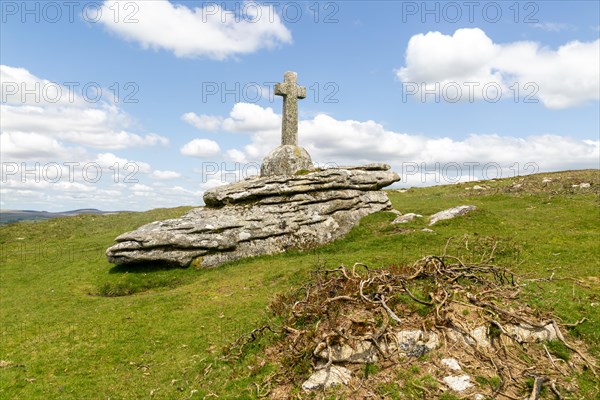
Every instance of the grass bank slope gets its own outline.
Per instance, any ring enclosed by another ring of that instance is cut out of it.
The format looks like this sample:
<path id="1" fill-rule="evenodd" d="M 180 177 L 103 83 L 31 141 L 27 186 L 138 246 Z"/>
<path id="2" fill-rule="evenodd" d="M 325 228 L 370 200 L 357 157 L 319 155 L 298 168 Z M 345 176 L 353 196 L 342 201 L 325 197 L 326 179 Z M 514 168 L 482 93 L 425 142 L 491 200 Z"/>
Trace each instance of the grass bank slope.
<path id="1" fill-rule="evenodd" d="M 0 227 L 0 399 L 59 398 L 63 399 L 196 398 L 215 396 L 222 398 L 257 398 L 257 385 L 276 367 L 255 362 L 261 357 L 260 345 L 240 362 L 230 363 L 220 360 L 224 347 L 268 318 L 267 307 L 277 294 L 298 288 L 316 267 L 333 267 L 361 262 L 374 266 L 411 263 L 424 255 L 441 253 L 451 237 L 449 253 L 465 258 L 480 256 L 491 242 L 498 242 L 495 263 L 511 268 L 521 276 L 553 278 L 528 284 L 525 295 L 532 306 L 552 311 L 568 324 L 587 316 L 589 320 L 568 332 L 586 342 L 597 359 L 600 355 L 600 236 L 599 170 L 587 170 L 535 175 L 500 180 L 389 192 L 394 207 L 403 213 L 413 212 L 425 216 L 408 224 L 390 225 L 396 215 L 383 212 L 366 217 L 346 238 L 316 250 L 249 259 L 213 269 L 167 269 L 157 266 L 140 269 L 115 267 L 107 263 L 103 253 L 117 235 L 154 220 L 177 217 L 190 209 L 186 207 L 109 215 L 85 215 L 27 224 L 21 223 Z M 479 208 L 468 215 L 436 224 L 426 233 L 428 215 L 461 204 L 473 204 Z M 583 397 L 594 395 L 597 383 L 583 376 Z"/>

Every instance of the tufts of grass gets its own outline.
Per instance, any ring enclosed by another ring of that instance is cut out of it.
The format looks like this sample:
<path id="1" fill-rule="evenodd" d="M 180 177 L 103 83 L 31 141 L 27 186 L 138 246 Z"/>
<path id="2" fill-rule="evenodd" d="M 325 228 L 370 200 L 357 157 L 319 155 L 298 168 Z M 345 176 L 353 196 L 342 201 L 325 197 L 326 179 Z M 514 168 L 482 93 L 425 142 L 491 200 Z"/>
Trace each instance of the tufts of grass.
<path id="1" fill-rule="evenodd" d="M 550 353 L 555 356 L 565 361 L 569 361 L 571 358 L 571 350 L 567 347 L 566 347 L 564 343 L 558 340 L 552 341 L 546 341 L 545 344 Z"/>

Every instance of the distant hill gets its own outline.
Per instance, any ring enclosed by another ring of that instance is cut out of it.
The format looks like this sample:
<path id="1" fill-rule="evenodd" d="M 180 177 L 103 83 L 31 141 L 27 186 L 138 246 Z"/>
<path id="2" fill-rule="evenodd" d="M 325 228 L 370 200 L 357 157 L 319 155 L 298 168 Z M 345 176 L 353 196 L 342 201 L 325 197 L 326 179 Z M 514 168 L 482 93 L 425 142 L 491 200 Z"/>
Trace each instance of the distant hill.
<path id="1" fill-rule="evenodd" d="M 0 212 L 0 225 L 8 224 L 21 221 L 32 221 L 45 220 L 53 218 L 74 216 L 84 214 L 96 214 L 100 215 L 105 214 L 113 214 L 121 211 L 103 211 L 96 209 L 82 209 L 60 212 L 53 212 L 29 210 L 8 210 L 2 209 Z"/>

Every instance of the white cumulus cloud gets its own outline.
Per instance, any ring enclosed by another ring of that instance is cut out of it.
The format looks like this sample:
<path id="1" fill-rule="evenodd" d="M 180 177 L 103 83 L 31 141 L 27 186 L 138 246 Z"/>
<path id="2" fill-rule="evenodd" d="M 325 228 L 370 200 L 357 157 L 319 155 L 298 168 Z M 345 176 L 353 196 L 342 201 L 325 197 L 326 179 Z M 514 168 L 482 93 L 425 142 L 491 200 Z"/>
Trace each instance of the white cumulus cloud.
<path id="1" fill-rule="evenodd" d="M 433 137 L 389 130 L 379 123 L 374 121 L 338 120 L 323 113 L 312 118 L 299 121 L 299 144 L 307 149 L 315 162 L 321 165 L 354 165 L 373 162 L 384 162 L 389 163 L 398 170 L 405 164 L 418 165 L 424 163 L 432 167 L 437 163 L 446 164 L 457 163 L 468 169 L 469 163 L 478 163 L 480 167 L 487 163 L 497 164 L 505 170 L 510 170 L 510 166 L 532 164 L 540 171 L 599 167 L 600 141 L 594 140 L 580 140 L 568 136 L 552 135 L 541 133 L 525 137 L 516 137 L 497 134 L 479 134 L 473 133 L 461 140 L 444 137 Z M 229 158 L 236 162 L 254 163 L 261 162 L 266 154 L 280 144 L 280 132 L 278 127 L 274 128 L 269 121 L 264 121 L 262 128 L 257 127 L 251 134 L 251 143 L 239 149 L 229 149 L 226 153 Z M 249 122 L 254 122 L 254 115 L 247 114 L 248 121 L 241 119 L 237 123 L 242 126 Z M 226 130 L 223 124 L 222 131 Z"/>
<path id="2" fill-rule="evenodd" d="M 70 152 L 81 153 L 83 147 L 103 149 L 122 149 L 130 147 L 162 145 L 168 144 L 168 139 L 154 133 L 144 134 L 130 132 L 131 117 L 109 101 L 101 100 L 94 103 L 84 99 L 69 88 L 37 77 L 24 68 L 16 68 L 0 64 L 0 80 L 2 84 L 0 116 L 2 123 L 1 129 L 2 153 L 5 157 L 24 159 L 46 158 L 52 154 L 56 157 Z M 62 95 L 58 97 L 45 88 L 58 89 Z"/>
<path id="3" fill-rule="evenodd" d="M 198 115 L 192 112 L 188 112 L 182 116 L 182 119 L 198 129 L 203 130 L 214 131 L 221 130 L 231 132 L 255 132 L 267 129 L 278 129 L 281 125 L 281 117 L 274 112 L 270 107 L 264 108 L 256 104 L 242 102 L 234 105 L 228 117 L 217 116 L 204 114 Z"/>
<path id="4" fill-rule="evenodd" d="M 240 2 L 236 4 L 240 11 L 228 11 L 217 2 L 208 2 L 192 9 L 180 4 L 174 4 L 166 0 L 157 0 L 132 2 L 126 13 L 122 2 L 106 0 L 103 4 L 101 22 L 112 32 L 125 39 L 140 43 L 143 48 L 164 49 L 172 52 L 179 57 L 195 57 L 204 56 L 212 59 L 221 60 L 240 54 L 252 53 L 262 48 L 272 48 L 278 45 L 291 42 L 291 34 L 271 5 L 252 2 Z M 115 18 L 115 10 L 121 10 L 120 18 Z"/>
<path id="5" fill-rule="evenodd" d="M 181 177 L 181 174 L 177 172 L 173 171 L 166 170 L 162 171 L 160 170 L 156 170 L 152 172 L 152 177 L 159 180 L 164 180 L 175 179 Z"/>
<path id="6" fill-rule="evenodd" d="M 181 154 L 186 156 L 197 157 L 210 157 L 215 156 L 219 154 L 221 150 L 219 144 L 213 140 L 207 139 L 195 139 L 185 144 L 180 150 Z"/>
<path id="7" fill-rule="evenodd" d="M 599 101 L 600 94 L 600 39 L 589 42 L 572 41 L 561 46 L 555 50 L 544 47 L 535 42 L 523 41 L 501 44 L 495 43 L 479 28 L 465 28 L 456 30 L 453 35 L 446 35 L 439 32 L 432 32 L 414 35 L 409 41 L 406 52 L 406 65 L 396 71 L 397 77 L 405 83 L 424 83 L 427 89 L 431 89 L 437 83 L 442 87 L 450 83 L 457 83 L 467 89 L 469 85 L 479 85 L 474 91 L 474 98 L 486 97 L 481 91 L 486 84 L 497 84 L 505 94 L 504 98 L 514 98 L 506 93 L 516 82 L 521 90 L 536 96 L 546 107 L 556 109 L 572 107 L 591 101 Z"/>

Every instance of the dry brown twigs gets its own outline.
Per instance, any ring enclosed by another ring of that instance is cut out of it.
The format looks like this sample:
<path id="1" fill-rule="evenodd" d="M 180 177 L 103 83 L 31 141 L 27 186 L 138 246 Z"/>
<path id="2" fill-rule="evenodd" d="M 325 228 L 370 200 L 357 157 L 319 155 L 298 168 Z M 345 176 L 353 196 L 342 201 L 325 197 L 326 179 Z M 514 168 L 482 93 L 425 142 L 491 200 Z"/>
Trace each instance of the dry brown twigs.
<path id="1" fill-rule="evenodd" d="M 389 377 L 389 368 L 413 363 L 420 360 L 384 350 L 390 348 L 387 344 L 397 340 L 395 334 L 402 330 L 419 330 L 437 333 L 443 342 L 425 363 L 439 365 L 436 360 L 443 357 L 453 357 L 459 360 L 467 373 L 478 378 L 477 392 L 493 397 L 522 398 L 530 394 L 530 399 L 538 399 L 544 384 L 560 399 L 562 391 L 572 392 L 578 390 L 573 380 L 566 378 L 587 367 L 594 375 L 596 367 L 581 344 L 566 340 L 559 328 L 584 323 L 585 319 L 572 324 L 558 324 L 555 319 L 519 302 L 520 288 L 512 271 L 491 263 L 495 249 L 495 245 L 479 263 L 467 263 L 457 257 L 447 255 L 422 257 L 411 266 L 394 266 L 384 269 L 373 269 L 359 262 L 350 267 L 342 265 L 334 269 L 316 271 L 312 280 L 297 291 L 279 296 L 270 307 L 280 323 L 278 327 L 266 325 L 237 340 L 227 357 L 234 358 L 243 354 L 243 347 L 268 330 L 276 335 L 269 353 L 271 360 L 281 365 L 283 372 L 273 379 L 279 384 L 298 385 L 311 370 L 330 367 L 334 363 L 332 347 L 344 344 L 356 349 L 361 342 L 368 342 L 378 350 L 378 362 L 388 372 L 378 379 L 376 373 L 364 382 L 385 382 Z M 552 325 L 560 341 L 574 353 L 569 361 L 557 363 L 544 343 L 530 343 L 511 332 L 510 327 L 528 326 L 532 329 L 544 329 L 548 324 Z M 357 382 L 362 367 L 345 363 L 354 373 L 353 384 L 366 394 L 376 392 L 376 387 Z M 484 326 L 489 343 L 484 345 L 475 335 L 473 330 Z M 436 389 L 424 388 L 423 393 L 432 397 L 447 389 L 440 384 Z M 443 368 L 432 368 L 438 380 L 443 377 Z M 328 356 L 324 361 L 318 357 L 325 349 Z M 464 339 L 456 341 L 457 333 Z"/>

